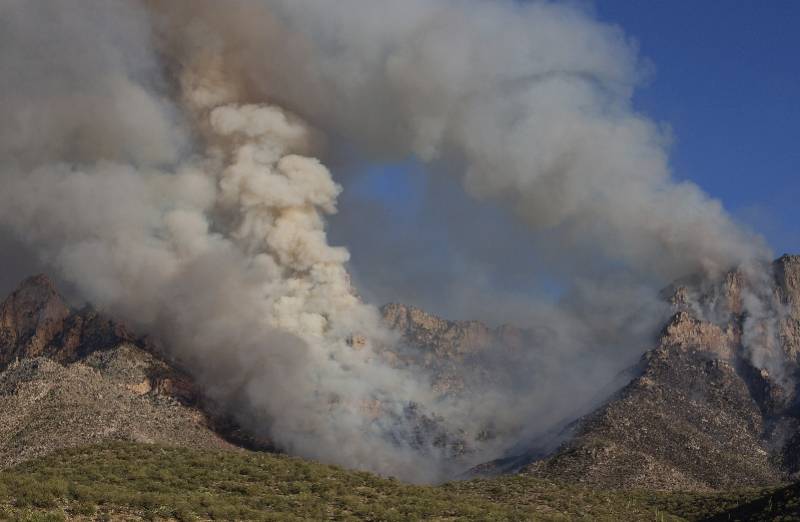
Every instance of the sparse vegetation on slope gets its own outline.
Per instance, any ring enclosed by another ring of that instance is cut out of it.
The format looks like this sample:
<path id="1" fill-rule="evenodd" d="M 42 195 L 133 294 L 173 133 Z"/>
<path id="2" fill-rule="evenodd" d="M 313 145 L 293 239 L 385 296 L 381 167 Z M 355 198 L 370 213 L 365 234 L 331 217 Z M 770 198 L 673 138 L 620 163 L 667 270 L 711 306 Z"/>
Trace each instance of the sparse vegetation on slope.
<path id="1" fill-rule="evenodd" d="M 126 519 L 209 520 L 559 520 L 684 520 L 666 509 L 689 513 L 688 505 L 697 506 L 701 496 L 688 496 L 673 506 L 663 496 L 631 492 L 606 492 L 519 476 L 451 483 L 439 487 L 406 485 L 398 481 L 285 456 L 241 451 L 217 451 L 122 443 L 66 450 L 19 466 L 0 474 L 0 519 L 23 520 L 113 520 Z M 700 515 L 708 516 L 724 505 L 709 504 Z"/>
<path id="2" fill-rule="evenodd" d="M 606 491 L 548 481 L 522 475 L 449 483 L 439 487 L 416 486 L 362 472 L 350 471 L 286 456 L 242 451 L 216 451 L 124 443 L 117 443 L 68 450 L 32 461 L 0 474 L 0 520 L 374 520 L 647 520 L 651 521 L 716 520 L 796 520 L 800 503 L 800 486 L 725 493 L 663 493 L 639 491 Z"/>
<path id="3" fill-rule="evenodd" d="M 453 489 L 463 494 L 469 493 L 496 503 L 530 507 L 534 513 L 568 514 L 568 519 L 593 519 L 598 511 L 598 506 L 606 506 L 620 513 L 620 520 L 649 520 L 658 522 L 672 520 L 704 521 L 727 512 L 771 492 L 776 488 L 746 489 L 727 492 L 684 492 L 641 490 L 606 490 L 561 482 L 552 482 L 532 477 L 525 473 L 494 478 L 451 483 L 440 487 L 444 489 Z"/>
<path id="4" fill-rule="evenodd" d="M 793 484 L 785 487 L 766 491 L 761 495 L 708 519 L 711 522 L 724 522 L 793 521 L 800 521 L 800 484 Z"/>

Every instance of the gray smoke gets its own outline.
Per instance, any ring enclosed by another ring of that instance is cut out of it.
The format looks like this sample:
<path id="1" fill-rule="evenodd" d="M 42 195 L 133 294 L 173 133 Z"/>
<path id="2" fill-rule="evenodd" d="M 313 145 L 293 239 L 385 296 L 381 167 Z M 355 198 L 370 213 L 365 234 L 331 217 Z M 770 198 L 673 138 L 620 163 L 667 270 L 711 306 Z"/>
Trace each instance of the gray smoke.
<path id="1" fill-rule="evenodd" d="M 575 6 L 548 2 L 389 0 L 69 1 L 6 0 L 0 7 L 0 156 L 0 226 L 35 259 L 95 305 L 157 335 L 217 400 L 229 406 L 243 424 L 297 454 L 426 481 L 503 454 L 520 439 L 544 432 L 573 412 L 646 348 L 665 311 L 654 290 L 670 279 L 696 272 L 717 276 L 732 266 L 757 263 L 769 254 L 762 240 L 738 228 L 721 206 L 692 183 L 673 181 L 668 168 L 666 133 L 632 108 L 631 96 L 643 73 L 635 50 L 620 30 L 600 23 Z M 496 387 L 479 386 L 460 396 L 436 394 L 425 371 L 393 359 L 399 340 L 381 324 L 377 310 L 358 296 L 347 272 L 349 251 L 328 244 L 325 219 L 336 212 L 341 187 L 318 158 L 337 156 L 337 144 L 354 152 L 356 162 L 385 162 L 413 156 L 433 172 L 455 177 L 469 196 L 507 208 L 531 233 L 537 247 L 555 261 L 578 256 L 605 269 L 564 271 L 577 275 L 563 300 L 522 300 L 528 310 L 517 317 L 536 333 L 530 353 L 485 362 L 506 376 Z M 469 450 L 460 456 L 434 436 L 420 436 L 421 426 L 456 439 Z M 497 434 L 486 441 L 487 425 Z"/>

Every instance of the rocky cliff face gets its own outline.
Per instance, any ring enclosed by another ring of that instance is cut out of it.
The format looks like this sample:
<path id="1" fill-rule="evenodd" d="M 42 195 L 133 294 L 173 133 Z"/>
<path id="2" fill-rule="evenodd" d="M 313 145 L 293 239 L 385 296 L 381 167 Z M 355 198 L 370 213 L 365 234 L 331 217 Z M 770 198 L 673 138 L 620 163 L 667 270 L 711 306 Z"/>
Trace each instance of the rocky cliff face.
<path id="1" fill-rule="evenodd" d="M 478 321 L 452 321 L 443 319 L 415 307 L 392 303 L 381 308 L 383 319 L 390 328 L 400 333 L 408 350 L 398 350 L 389 355 L 421 367 L 431 372 L 434 378 L 434 389 L 441 393 L 459 393 L 471 378 L 486 383 L 499 376 L 491 367 L 491 362 L 500 359 L 500 352 L 507 358 L 512 358 L 531 343 L 530 333 L 509 325 L 504 325 L 493 329 Z"/>
<path id="2" fill-rule="evenodd" d="M 59 448 L 89 444 L 110 439 L 154 442 L 203 447 L 232 447 L 210 428 L 211 420 L 197 407 L 198 397 L 190 378 L 178 370 L 120 325 L 89 309 L 71 310 L 59 296 L 50 280 L 42 275 L 27 280 L 0 305 L 0 468 Z"/>
<path id="3" fill-rule="evenodd" d="M 393 303 L 384 306 L 381 310 L 385 322 L 393 329 L 401 332 L 405 340 L 411 344 L 430 352 L 432 360 L 453 359 L 462 359 L 466 356 L 488 349 L 499 344 L 520 349 L 524 334 L 522 330 L 506 325 L 493 330 L 479 321 L 448 321 L 411 306 Z"/>
<path id="4" fill-rule="evenodd" d="M 791 354 L 796 361 L 800 358 L 800 256 L 791 256 L 785 255 L 775 262 L 775 270 L 778 295 L 782 303 L 786 305 L 789 311 L 787 318 L 781 323 L 781 331 L 782 343 Z"/>
<path id="5" fill-rule="evenodd" d="M 133 335 L 123 326 L 104 317 L 88 307 L 77 311 L 70 311 L 47 276 L 38 275 L 25 280 L 0 306 L 0 370 L 15 360 L 43 356 L 65 363 L 73 362 L 93 352 L 110 348 L 128 342 L 135 342 Z"/>
<path id="6" fill-rule="evenodd" d="M 44 276 L 40 275 L 27 280 L 5 300 L 0 308 L 0 368 L 7 366 L 10 362 L 18 358 L 35 357 L 44 353 L 51 343 L 64 330 L 64 323 L 71 313 L 58 296 L 51 282 Z"/>
<path id="7" fill-rule="evenodd" d="M 747 298 L 742 275 L 733 272 L 712 288 L 679 284 L 670 289 L 669 297 L 677 311 L 662 332 L 655 348 L 645 354 L 641 361 L 638 376 L 605 405 L 574 424 L 575 436 L 549 458 L 529 465 L 524 471 L 540 476 L 578 481 L 607 487 L 642 487 L 668 489 L 729 488 L 773 483 L 790 478 L 798 472 L 799 427 L 796 389 L 797 383 L 798 326 L 800 322 L 800 257 L 785 256 L 774 263 L 774 293 L 786 307 L 779 321 L 780 345 L 786 356 L 787 378 L 778 379 L 766 370 L 756 368 L 742 340 L 747 317 L 742 311 L 742 299 Z M 713 313 L 699 314 L 698 309 L 713 309 Z"/>

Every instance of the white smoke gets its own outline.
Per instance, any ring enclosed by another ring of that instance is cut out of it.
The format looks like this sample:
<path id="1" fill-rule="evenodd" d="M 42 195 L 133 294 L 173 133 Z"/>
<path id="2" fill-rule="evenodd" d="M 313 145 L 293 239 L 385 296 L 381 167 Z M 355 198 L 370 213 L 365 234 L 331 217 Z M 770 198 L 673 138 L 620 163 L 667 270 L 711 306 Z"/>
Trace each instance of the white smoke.
<path id="1" fill-rule="evenodd" d="M 3 3 L 1 40 L 2 94 L 0 223 L 91 303 L 159 336 L 217 400 L 233 408 L 241 422 L 297 454 L 422 480 L 501 455 L 518 437 L 544 430 L 563 417 L 551 410 L 577 403 L 563 389 L 589 396 L 625 359 L 641 351 L 660 316 L 641 319 L 658 305 L 637 283 L 585 285 L 569 313 L 551 306 L 531 314 L 542 327 L 541 345 L 558 356 L 525 355 L 511 385 L 452 398 L 435 394 L 424 371 L 391 358 L 398 339 L 380 323 L 378 311 L 358 297 L 347 274 L 348 251 L 328 244 L 325 218 L 335 212 L 341 188 L 314 154 L 324 154 L 324 134 L 355 146 L 366 160 L 382 160 L 414 154 L 433 169 L 457 173 L 468 193 L 505 204 L 535 232 L 547 230 L 558 252 L 591 251 L 623 267 L 629 275 L 664 280 L 697 271 L 712 274 L 767 256 L 762 242 L 739 229 L 720 206 L 693 184 L 670 179 L 664 132 L 632 109 L 631 95 L 640 75 L 636 54 L 622 33 L 570 5 L 500 1 L 251 0 L 174 2 L 92 1 L 55 3 L 17 0 Z M 612 355 L 614 346 L 622 353 L 604 364 L 590 350 Z M 482 433 L 489 425 L 501 436 L 487 441 Z"/>
<path id="2" fill-rule="evenodd" d="M 211 33 L 226 43 L 226 71 L 243 85 L 248 96 L 274 100 L 332 133 L 358 142 L 363 154 L 403 156 L 411 151 L 425 161 L 442 160 L 464 166 L 456 170 L 471 195 L 503 201 L 536 230 L 558 229 L 565 243 L 591 244 L 595 251 L 642 271 L 669 279 L 694 271 L 722 271 L 741 260 L 758 258 L 767 253 L 761 241 L 741 231 L 719 205 L 692 183 L 672 181 L 667 162 L 668 137 L 658 126 L 632 109 L 633 90 L 643 74 L 633 48 L 618 29 L 598 23 L 585 13 L 568 5 L 544 2 L 409 0 L 405 2 L 240 0 L 221 8 L 213 2 L 173 3 L 163 9 L 187 29 L 182 49 L 205 45 Z M 195 34 L 205 35 L 193 43 Z"/>

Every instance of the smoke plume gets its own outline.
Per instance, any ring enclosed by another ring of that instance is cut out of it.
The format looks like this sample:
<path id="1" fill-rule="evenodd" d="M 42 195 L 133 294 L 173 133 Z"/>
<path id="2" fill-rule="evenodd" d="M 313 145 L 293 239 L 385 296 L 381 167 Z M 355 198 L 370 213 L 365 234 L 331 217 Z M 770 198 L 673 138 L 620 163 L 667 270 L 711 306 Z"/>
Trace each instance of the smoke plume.
<path id="1" fill-rule="evenodd" d="M 668 132 L 634 110 L 631 96 L 646 71 L 624 34 L 569 3 L 468 0 L 387 0 L 73 1 L 6 0 L 0 8 L 0 177 L 0 227 L 7 238 L 77 291 L 80 297 L 152 334 L 199 379 L 211 397 L 230 408 L 246 427 L 301 455 L 420 480 L 433 480 L 503 454 L 523 439 L 545 432 L 577 409 L 646 348 L 665 311 L 655 292 L 672 279 L 696 272 L 716 277 L 735 265 L 755 266 L 770 255 L 762 241 L 736 225 L 720 205 L 691 183 L 674 181 L 668 168 Z M 521 317 L 536 334 L 532 352 L 485 362 L 507 378 L 458 396 L 435 393 L 426 371 L 391 356 L 406 348 L 381 322 L 378 310 L 359 296 L 348 275 L 349 251 L 329 244 L 326 227 L 342 188 L 320 159 L 341 157 L 346 149 L 353 162 L 378 163 L 413 157 L 435 174 L 455 179 L 470 197 L 502 206 L 526 227 L 545 257 L 561 261 L 573 257 L 610 268 L 586 281 L 587 269 L 577 269 L 568 293 L 558 304 L 542 296 Z M 748 308 L 768 316 L 764 299 L 754 294 Z"/>

